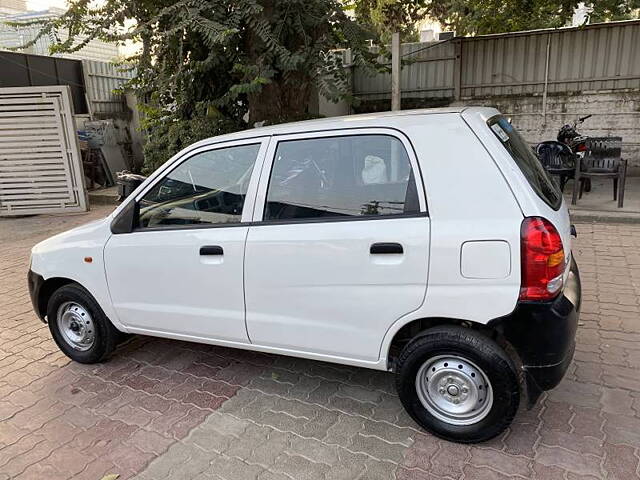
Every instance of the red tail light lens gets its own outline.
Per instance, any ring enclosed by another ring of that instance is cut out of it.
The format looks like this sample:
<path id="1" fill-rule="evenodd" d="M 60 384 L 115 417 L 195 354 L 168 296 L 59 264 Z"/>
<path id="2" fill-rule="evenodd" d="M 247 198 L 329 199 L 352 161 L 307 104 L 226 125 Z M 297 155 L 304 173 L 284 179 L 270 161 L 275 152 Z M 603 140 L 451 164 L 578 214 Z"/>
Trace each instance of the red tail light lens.
<path id="1" fill-rule="evenodd" d="M 556 297 L 562 289 L 565 258 L 561 237 L 555 227 L 546 219 L 539 217 L 529 217 L 524 219 L 521 228 L 521 260 L 522 280 L 519 300 L 536 301 L 543 301 L 550 300 Z"/>

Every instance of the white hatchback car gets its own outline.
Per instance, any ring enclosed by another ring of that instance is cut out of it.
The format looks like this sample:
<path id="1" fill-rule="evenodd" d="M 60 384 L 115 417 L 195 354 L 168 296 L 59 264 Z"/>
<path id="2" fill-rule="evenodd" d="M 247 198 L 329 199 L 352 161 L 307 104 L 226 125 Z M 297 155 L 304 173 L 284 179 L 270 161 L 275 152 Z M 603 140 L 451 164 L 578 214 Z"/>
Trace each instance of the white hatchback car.
<path id="1" fill-rule="evenodd" d="M 416 422 L 440 437 L 461 442 L 477 442 L 496 436 L 510 424 L 524 394 L 531 406 L 542 392 L 558 385 L 572 359 L 581 296 L 578 270 L 571 256 L 571 225 L 562 196 L 527 145 L 504 116 L 492 108 L 467 107 L 351 116 L 259 128 L 201 141 L 183 150 L 156 171 L 110 216 L 43 241 L 33 248 L 29 283 L 34 309 L 48 325 L 59 348 L 72 359 L 84 363 L 101 362 L 111 354 L 123 332 L 157 336 L 269 352 L 395 372 L 400 401 Z"/>

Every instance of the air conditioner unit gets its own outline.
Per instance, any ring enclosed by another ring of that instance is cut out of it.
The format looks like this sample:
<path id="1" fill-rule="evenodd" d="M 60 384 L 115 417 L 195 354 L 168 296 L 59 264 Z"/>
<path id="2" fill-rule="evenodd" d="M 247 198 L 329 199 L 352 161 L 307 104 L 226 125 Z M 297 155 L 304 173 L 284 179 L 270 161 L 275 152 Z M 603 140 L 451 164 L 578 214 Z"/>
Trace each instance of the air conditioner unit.
<path id="1" fill-rule="evenodd" d="M 420 42 L 432 42 L 436 40 L 436 36 L 434 31 L 435 30 L 431 29 L 420 30 Z"/>
<path id="2" fill-rule="evenodd" d="M 441 41 L 445 40 L 449 40 L 455 37 L 455 31 L 444 31 L 439 33 L 438 38 Z"/>

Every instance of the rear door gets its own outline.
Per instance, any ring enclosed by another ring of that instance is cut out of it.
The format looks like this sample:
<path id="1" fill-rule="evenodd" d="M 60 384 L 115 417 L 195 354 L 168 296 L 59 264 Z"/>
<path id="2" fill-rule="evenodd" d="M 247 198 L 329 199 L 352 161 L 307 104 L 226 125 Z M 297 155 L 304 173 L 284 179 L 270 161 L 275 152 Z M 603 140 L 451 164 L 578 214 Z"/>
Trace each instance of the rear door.
<path id="1" fill-rule="evenodd" d="M 245 285 L 247 329 L 252 343 L 302 352 L 368 361 L 377 361 L 382 338 L 393 322 L 421 306 L 426 292 L 429 248 L 429 225 L 422 181 L 414 154 L 406 138 L 395 131 L 386 129 L 361 129 L 352 131 L 291 135 L 274 138 L 270 144 L 260 182 L 253 224 L 249 229 L 245 259 Z"/>

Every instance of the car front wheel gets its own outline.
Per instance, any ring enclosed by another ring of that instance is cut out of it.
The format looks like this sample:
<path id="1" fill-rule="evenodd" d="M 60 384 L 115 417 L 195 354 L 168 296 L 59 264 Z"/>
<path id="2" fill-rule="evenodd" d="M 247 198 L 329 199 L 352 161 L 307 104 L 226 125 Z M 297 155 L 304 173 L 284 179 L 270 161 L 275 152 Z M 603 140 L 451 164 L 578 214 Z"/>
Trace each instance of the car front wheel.
<path id="1" fill-rule="evenodd" d="M 471 443 L 484 441 L 494 437 L 504 431 L 512 421 L 518 409 L 520 392 L 518 378 L 512 361 L 496 342 L 476 331 L 458 326 L 448 326 L 429 329 L 418 336 L 405 346 L 397 361 L 396 388 L 405 408 L 415 421 L 427 430 L 444 439 L 462 443 Z"/>
<path id="2" fill-rule="evenodd" d="M 48 303 L 47 312 L 48 325 L 54 340 L 62 352 L 73 360 L 82 363 L 95 363 L 105 360 L 114 350 L 118 341 L 119 333 L 111 323 L 95 300 L 84 288 L 76 284 L 69 284 L 61 287 L 53 293 Z"/>

